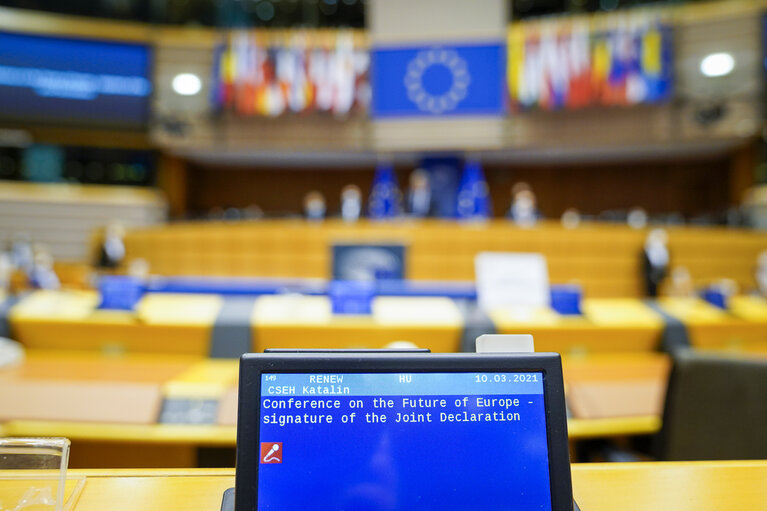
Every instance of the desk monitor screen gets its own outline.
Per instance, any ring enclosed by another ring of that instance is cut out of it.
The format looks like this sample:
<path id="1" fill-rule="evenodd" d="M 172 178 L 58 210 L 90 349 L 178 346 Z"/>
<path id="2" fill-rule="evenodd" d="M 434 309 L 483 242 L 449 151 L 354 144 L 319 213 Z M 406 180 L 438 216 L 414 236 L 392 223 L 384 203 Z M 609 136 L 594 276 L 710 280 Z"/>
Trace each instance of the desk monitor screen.
<path id="1" fill-rule="evenodd" d="M 561 433 L 565 417 L 560 395 L 547 395 L 558 356 L 451 355 L 394 355 L 368 355 L 310 356 L 314 364 L 299 363 L 299 356 L 264 359 L 270 355 L 257 355 L 261 369 L 241 388 L 240 421 L 256 417 L 238 431 L 237 511 L 382 510 L 558 510 L 563 500 L 572 506 L 566 435 L 552 433 L 552 420 Z M 561 407 L 561 417 L 552 418 L 552 400 Z M 563 484 L 551 485 L 566 478 L 564 495 L 554 490 Z M 253 454 L 244 453 L 244 444 L 252 445 Z M 553 379 L 561 384 L 561 367 Z M 250 406 L 242 400 L 257 396 Z M 246 354 L 241 371 L 249 364 Z"/>

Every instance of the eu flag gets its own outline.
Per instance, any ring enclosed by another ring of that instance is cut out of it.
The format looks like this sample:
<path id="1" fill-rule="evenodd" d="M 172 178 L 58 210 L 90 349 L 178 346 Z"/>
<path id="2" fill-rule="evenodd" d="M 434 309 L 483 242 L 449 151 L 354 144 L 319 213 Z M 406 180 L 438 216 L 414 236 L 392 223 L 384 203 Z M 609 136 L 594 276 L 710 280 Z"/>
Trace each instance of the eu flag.
<path id="1" fill-rule="evenodd" d="M 489 194 L 489 189 L 483 173 L 481 165 L 478 161 L 468 160 L 465 165 L 460 184 L 456 209 L 458 218 L 469 220 L 483 220 L 489 218 L 492 214 L 492 209 Z"/>
<path id="2" fill-rule="evenodd" d="M 374 117 L 419 116 L 426 117 L 458 115 L 502 115 L 505 111 L 505 50 L 502 44 L 462 45 L 447 44 L 404 48 L 377 48 L 372 51 L 372 74 L 371 81 L 373 94 L 372 113 Z"/>
<path id="3" fill-rule="evenodd" d="M 375 171 L 373 182 L 369 198 L 368 210 L 370 218 L 375 219 L 384 219 L 396 217 L 401 214 L 401 194 L 398 188 L 396 174 L 395 176 L 393 165 L 387 163 L 378 165 Z"/>

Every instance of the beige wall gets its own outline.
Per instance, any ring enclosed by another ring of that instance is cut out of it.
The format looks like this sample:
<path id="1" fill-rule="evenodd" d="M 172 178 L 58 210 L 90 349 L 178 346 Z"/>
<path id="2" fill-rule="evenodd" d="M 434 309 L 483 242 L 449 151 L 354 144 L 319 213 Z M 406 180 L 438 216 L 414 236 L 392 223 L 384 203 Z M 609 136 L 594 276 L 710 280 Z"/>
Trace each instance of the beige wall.
<path id="1" fill-rule="evenodd" d="M 508 19 L 505 0 L 370 0 L 367 9 L 367 23 L 373 44 L 385 44 L 420 41 L 448 41 L 501 39 L 505 38 Z"/>

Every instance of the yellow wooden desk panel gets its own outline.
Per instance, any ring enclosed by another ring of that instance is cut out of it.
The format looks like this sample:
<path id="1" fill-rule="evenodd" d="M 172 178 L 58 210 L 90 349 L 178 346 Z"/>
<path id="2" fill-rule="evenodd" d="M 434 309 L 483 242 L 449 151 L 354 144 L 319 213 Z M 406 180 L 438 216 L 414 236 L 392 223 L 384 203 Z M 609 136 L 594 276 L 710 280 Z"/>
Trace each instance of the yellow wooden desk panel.
<path id="1" fill-rule="evenodd" d="M 207 359 L 188 367 L 185 371 L 163 385 L 163 395 L 166 397 L 196 399 L 219 399 L 230 389 L 237 386 L 238 378 L 239 361 L 226 359 Z"/>
<path id="2" fill-rule="evenodd" d="M 99 296 L 97 292 L 89 290 L 80 290 L 58 291 L 41 290 L 30 293 L 17 303 L 12 310 L 10 316 L 10 320 L 33 320 L 37 319 L 48 320 L 59 319 L 73 321 L 87 319 L 99 303 Z"/>
<path id="3" fill-rule="evenodd" d="M 593 323 L 599 326 L 613 326 L 617 325 L 640 328 L 652 328 L 659 329 L 664 326 L 663 318 L 657 313 L 639 300 L 615 298 L 611 299 L 584 299 L 583 308 L 584 315 Z"/>
<path id="4" fill-rule="evenodd" d="M 149 325 L 184 326 L 200 326 L 209 327 L 214 323 L 222 305 L 222 300 L 220 296 L 203 294 L 167 293 L 146 294 L 136 306 L 135 313 L 141 322 Z"/>
<path id="5" fill-rule="evenodd" d="M 662 404 L 665 396 L 665 388 L 671 364 L 670 358 L 663 353 L 649 352 L 645 353 L 592 353 L 581 355 L 564 356 L 562 361 L 566 395 L 571 411 L 575 417 L 567 421 L 571 439 L 594 437 L 645 434 L 655 433 L 660 429 Z"/>
<path id="6" fill-rule="evenodd" d="M 200 357 L 160 354 L 133 354 L 107 355 L 91 351 L 68 351 L 26 350 L 24 364 L 14 367 L 0 369 L 0 381 L 11 379 L 38 380 L 46 380 L 108 382 L 162 383 L 179 376 L 199 361 Z"/>
<path id="7" fill-rule="evenodd" d="M 729 315 L 725 311 L 714 306 L 696 297 L 687 298 L 667 297 L 658 299 L 659 305 L 666 311 L 686 323 L 695 324 L 715 324 L 725 322 L 729 319 Z"/>
<path id="8" fill-rule="evenodd" d="M 650 309 L 638 301 L 630 299 L 592 299 L 583 301 L 584 316 L 562 316 L 549 309 L 541 309 L 529 312 L 509 309 L 491 311 L 490 315 L 500 334 L 530 333 L 534 336 L 536 351 L 552 351 L 562 353 L 593 352 L 632 352 L 651 351 L 656 349 L 663 327 L 663 320 Z"/>
<path id="9" fill-rule="evenodd" d="M 764 297 L 758 296 L 753 296 L 741 295 L 730 298 L 730 309 L 732 314 L 742 319 L 754 322 L 767 324 L 767 301 Z"/>
<path id="10" fill-rule="evenodd" d="M 9 320 L 14 337 L 29 348 L 38 349 L 97 350 L 102 351 L 163 353 L 207 355 L 213 323 L 221 305 L 220 298 L 212 296 L 176 295 L 147 295 L 137 306 L 137 312 L 124 311 L 98 310 L 99 297 L 95 291 L 38 291 L 25 298 L 10 311 Z"/>
<path id="11" fill-rule="evenodd" d="M 28 348 L 38 349 L 91 350 L 108 352 L 149 353 L 170 353 L 184 355 L 206 355 L 209 350 L 210 329 L 191 326 L 182 326 L 148 325 L 136 323 L 118 324 L 101 322 L 98 317 L 85 322 L 48 321 L 27 325 L 15 324 L 13 328 L 17 339 Z"/>
<path id="12" fill-rule="evenodd" d="M 583 419 L 569 418 L 567 422 L 568 426 L 568 436 L 570 440 L 577 440 L 591 438 L 600 438 L 620 436 L 651 435 L 659 432 L 661 428 L 662 422 L 661 418 L 657 416 L 632 416 L 626 417 L 595 419 Z"/>
<path id="13" fill-rule="evenodd" d="M 198 470 L 122 471 L 87 471 L 71 470 L 72 475 L 85 475 L 87 479 L 85 486 L 74 511 L 151 511 L 207 511 L 220 509 L 223 492 L 234 485 L 234 469 L 220 470 L 202 469 Z"/>
<path id="14" fill-rule="evenodd" d="M 4 423 L 6 436 L 57 437 L 66 437 L 74 441 L 78 440 L 120 443 L 205 445 L 216 446 L 234 446 L 236 442 L 236 428 L 232 426 L 198 425 L 172 425 L 166 424 L 136 425 L 101 423 L 14 420 Z"/>
<path id="15" fill-rule="evenodd" d="M 764 509 L 767 501 L 767 461 L 721 461 L 713 462 L 576 464 L 571 467 L 574 497 L 584 511 L 642 511 L 651 510 L 690 511 L 752 510 Z M 143 511 L 156 509 L 166 511 L 207 511 L 219 509 L 223 492 L 234 485 L 234 469 L 189 469 L 183 470 L 71 470 L 72 477 L 86 476 L 86 484 L 74 511 Z"/>
<path id="16" fill-rule="evenodd" d="M 257 300 L 251 320 L 255 342 L 254 351 L 261 351 L 265 348 L 380 348 L 394 341 L 406 340 L 436 352 L 450 352 L 458 350 L 462 323 L 461 313 L 451 300 L 438 298 L 404 298 L 382 297 L 374 299 L 372 315 L 332 315 L 329 298 L 322 296 L 264 296 Z"/>
<path id="17" fill-rule="evenodd" d="M 763 509 L 767 508 L 767 461 L 721 461 L 713 462 L 636 463 L 590 464 L 577 464 L 572 467 L 574 496 L 580 507 L 585 511 L 615 510 L 626 511 L 645 511 L 649 510 L 666 511 L 713 511 Z"/>
<path id="18" fill-rule="evenodd" d="M 742 317 L 743 314 L 754 314 L 753 302 L 749 305 L 749 301 L 738 301 L 738 306 L 732 314 L 716 307 L 698 298 L 662 298 L 658 302 L 667 312 L 682 321 L 685 325 L 689 334 L 692 345 L 698 348 L 715 349 L 725 349 L 739 351 L 763 351 L 767 346 L 767 321 L 757 321 Z"/>
<path id="19" fill-rule="evenodd" d="M 562 357 L 563 374 L 566 384 L 581 382 L 598 382 L 666 379 L 671 366 L 671 360 L 668 355 L 656 352 L 646 352 L 642 353 L 592 353 L 580 355 L 566 355 Z"/>

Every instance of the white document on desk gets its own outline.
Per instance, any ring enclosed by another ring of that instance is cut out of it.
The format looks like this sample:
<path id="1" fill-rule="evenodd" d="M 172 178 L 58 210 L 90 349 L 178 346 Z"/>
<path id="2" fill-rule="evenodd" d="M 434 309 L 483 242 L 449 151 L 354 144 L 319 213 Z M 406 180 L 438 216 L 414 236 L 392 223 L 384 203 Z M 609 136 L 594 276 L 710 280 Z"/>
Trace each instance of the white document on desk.
<path id="1" fill-rule="evenodd" d="M 502 308 L 510 309 L 532 309 L 550 306 L 550 292 L 546 259 L 542 254 L 528 253 L 481 252 L 475 257 L 475 264 L 476 284 L 479 307 L 486 311 Z"/>

